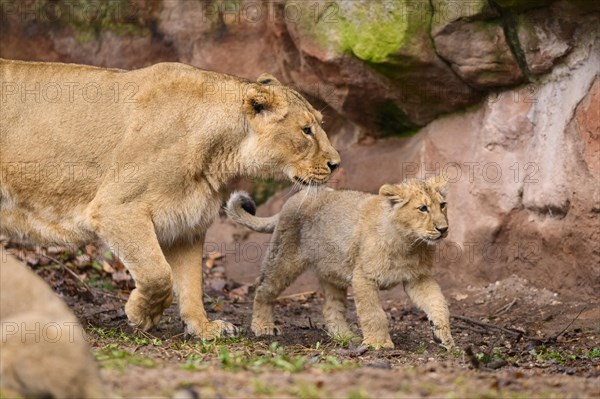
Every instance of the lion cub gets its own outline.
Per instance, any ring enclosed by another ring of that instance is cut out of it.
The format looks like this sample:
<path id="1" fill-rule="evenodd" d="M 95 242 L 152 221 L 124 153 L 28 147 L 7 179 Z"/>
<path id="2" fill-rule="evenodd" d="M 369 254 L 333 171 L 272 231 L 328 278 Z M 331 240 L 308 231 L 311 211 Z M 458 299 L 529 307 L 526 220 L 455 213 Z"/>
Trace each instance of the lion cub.
<path id="1" fill-rule="evenodd" d="M 407 294 L 417 306 L 424 310 L 432 324 L 435 339 L 448 349 L 455 347 L 450 329 L 448 308 L 439 286 L 432 277 L 433 255 L 432 246 L 447 235 L 448 225 L 446 210 L 446 182 L 441 176 L 425 180 L 409 180 L 397 185 L 384 184 L 377 195 L 353 191 L 320 190 L 310 199 L 302 193 L 289 199 L 280 213 L 269 218 L 254 217 L 255 204 L 246 193 L 235 192 L 228 201 L 227 212 L 233 220 L 256 231 L 273 232 L 272 243 L 262 265 L 255 296 L 251 329 L 257 335 L 271 335 L 280 333 L 273 320 L 273 305 L 278 295 L 308 267 L 312 268 L 319 278 L 325 297 L 323 311 L 328 331 L 333 335 L 352 335 L 345 316 L 347 287 L 353 287 L 359 322 L 363 335 L 363 343 L 378 348 L 394 348 L 388 329 L 388 320 L 380 305 L 379 290 L 390 288 L 402 282 Z"/>

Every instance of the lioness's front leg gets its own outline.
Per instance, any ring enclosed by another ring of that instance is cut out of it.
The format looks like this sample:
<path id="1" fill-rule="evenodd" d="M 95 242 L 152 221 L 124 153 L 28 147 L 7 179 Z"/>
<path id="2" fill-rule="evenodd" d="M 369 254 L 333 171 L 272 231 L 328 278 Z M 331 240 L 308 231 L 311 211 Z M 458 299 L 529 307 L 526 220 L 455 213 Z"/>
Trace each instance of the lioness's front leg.
<path id="1" fill-rule="evenodd" d="M 189 242 L 177 243 L 164 249 L 165 257 L 171 266 L 173 273 L 175 291 L 178 297 L 180 314 L 186 325 L 186 331 L 193 335 L 208 339 L 212 339 L 224 336 L 232 336 L 236 334 L 237 330 L 233 324 L 219 320 L 209 321 L 203 305 L 202 262 L 203 239 L 195 244 Z"/>
<path id="2" fill-rule="evenodd" d="M 449 318 L 449 312 L 447 304 L 439 286 L 435 280 L 429 276 L 425 276 L 418 279 L 409 281 L 404 283 L 404 287 L 407 294 L 414 303 L 418 307 L 424 311 L 433 325 L 434 338 L 440 342 L 442 346 L 449 350 L 454 348 L 455 344 L 451 334 Z"/>
<path id="3" fill-rule="evenodd" d="M 379 287 L 376 281 L 364 275 L 361 271 L 357 269 L 354 274 L 352 283 L 359 322 L 363 335 L 363 344 L 372 346 L 376 348 L 394 348 L 394 345 L 389 334 L 389 324 L 386 316 L 381 306 L 379 296 Z"/>
<path id="4" fill-rule="evenodd" d="M 107 206 L 97 209 L 91 221 L 102 240 L 111 247 L 116 256 L 120 259 L 130 272 L 136 284 L 136 288 L 131 293 L 125 307 L 125 311 L 131 323 L 137 327 L 146 330 L 157 324 L 163 312 L 173 301 L 171 269 L 162 252 L 149 214 L 132 206 Z"/>

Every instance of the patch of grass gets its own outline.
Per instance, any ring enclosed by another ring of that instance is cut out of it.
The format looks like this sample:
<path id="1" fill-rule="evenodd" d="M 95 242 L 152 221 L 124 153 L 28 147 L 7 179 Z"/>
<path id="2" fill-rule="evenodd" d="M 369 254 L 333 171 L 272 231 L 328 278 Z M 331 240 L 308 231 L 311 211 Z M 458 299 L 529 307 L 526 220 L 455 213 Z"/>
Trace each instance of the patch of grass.
<path id="1" fill-rule="evenodd" d="M 344 359 L 341 360 L 334 356 L 328 355 L 321 358 L 320 362 L 315 365 L 315 367 L 327 372 L 344 369 L 350 369 L 358 367 L 358 364 Z"/>
<path id="2" fill-rule="evenodd" d="M 156 366 L 156 364 L 154 360 L 148 357 L 142 356 L 137 354 L 133 354 L 126 350 L 120 348 L 119 344 L 115 343 L 109 344 L 103 349 L 94 353 L 96 360 L 100 362 L 104 368 L 114 368 L 123 371 L 130 365 L 138 366 L 148 368 L 152 368 Z"/>
<path id="3" fill-rule="evenodd" d="M 122 331 L 118 330 L 114 328 L 108 329 L 97 327 L 91 327 L 90 330 L 97 335 L 100 339 L 113 340 L 118 341 L 122 343 L 131 344 L 139 346 L 145 346 L 149 345 L 158 346 L 162 346 L 163 344 L 162 340 L 158 338 L 149 336 L 141 335 L 137 333 L 132 334 L 128 334 Z"/>
<path id="4" fill-rule="evenodd" d="M 331 339 L 334 344 L 343 348 L 348 348 L 352 342 L 356 340 L 358 337 L 354 334 L 350 332 L 339 332 L 337 333 L 328 333 Z"/>
<path id="5" fill-rule="evenodd" d="M 563 365 L 565 363 L 565 359 L 563 355 L 559 351 L 555 350 L 551 350 L 543 345 L 542 346 L 532 349 L 529 352 L 530 355 L 534 356 L 539 363 L 545 363 L 554 360 L 559 364 Z"/>
<path id="6" fill-rule="evenodd" d="M 197 371 L 204 370 L 208 368 L 208 363 L 203 362 L 205 356 L 198 354 L 191 354 L 186 357 L 186 362 L 180 367 L 183 369 L 189 371 Z"/>
<path id="7" fill-rule="evenodd" d="M 301 383 L 292 389 L 293 393 L 300 399 L 317 399 L 327 397 L 322 390 L 318 388 L 314 384 L 308 383 Z"/>
<path id="8" fill-rule="evenodd" d="M 587 353 L 587 357 L 592 360 L 594 360 L 600 358 L 600 347 L 594 347 Z"/>
<path id="9" fill-rule="evenodd" d="M 270 384 L 264 382 L 259 379 L 254 379 L 252 383 L 253 387 L 254 394 L 258 396 L 271 396 L 275 393 L 276 387 Z"/>
<path id="10" fill-rule="evenodd" d="M 426 349 L 426 343 L 424 341 L 420 341 L 419 344 L 419 346 L 417 350 L 417 354 L 422 355 L 425 353 Z"/>
<path id="11" fill-rule="evenodd" d="M 359 389 L 361 390 L 354 390 L 348 393 L 347 398 L 348 399 L 367 399 L 370 397 L 367 392 L 363 391 L 365 390 Z"/>
<path id="12" fill-rule="evenodd" d="M 115 290 L 110 279 L 105 278 L 102 276 L 92 271 L 93 272 L 89 273 L 85 281 L 90 287 L 97 288 L 105 289 L 109 291 L 114 292 Z M 94 264 L 98 262 L 93 262 L 92 266 L 96 271 Z M 100 271 L 103 269 L 99 269 Z"/>

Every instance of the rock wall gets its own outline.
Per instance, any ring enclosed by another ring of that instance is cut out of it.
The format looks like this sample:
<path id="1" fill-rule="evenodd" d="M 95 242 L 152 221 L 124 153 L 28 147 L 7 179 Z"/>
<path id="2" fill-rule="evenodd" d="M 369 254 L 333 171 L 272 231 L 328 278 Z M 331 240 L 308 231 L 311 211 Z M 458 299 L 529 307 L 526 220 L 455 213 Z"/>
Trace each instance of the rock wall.
<path id="1" fill-rule="evenodd" d="M 374 191 L 383 183 L 435 171 L 454 173 L 450 202 L 451 236 L 440 254 L 440 270 L 447 285 L 491 281 L 516 273 L 551 289 L 590 293 L 600 288 L 600 137 L 598 71 L 600 3 L 591 1 L 511 0 L 401 0 L 387 1 L 349 0 L 272 1 L 238 0 L 191 1 L 161 0 L 65 1 L 28 0 L 0 3 L 0 56 L 7 58 L 72 62 L 133 69 L 161 61 L 179 61 L 253 79 L 266 70 L 304 93 L 326 114 L 326 126 L 335 145 L 341 150 L 344 166 L 336 176 L 335 186 Z M 257 258 L 237 264 L 252 267 L 245 278 L 256 272 Z M 262 212 L 275 211 L 280 200 L 268 204 Z"/>

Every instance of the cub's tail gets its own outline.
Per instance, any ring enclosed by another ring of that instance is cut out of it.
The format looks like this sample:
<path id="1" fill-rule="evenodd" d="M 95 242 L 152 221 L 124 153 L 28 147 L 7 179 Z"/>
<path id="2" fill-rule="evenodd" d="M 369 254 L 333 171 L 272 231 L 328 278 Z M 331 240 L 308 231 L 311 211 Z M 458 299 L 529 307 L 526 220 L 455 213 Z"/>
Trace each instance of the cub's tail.
<path id="1" fill-rule="evenodd" d="M 226 211 L 232 220 L 255 231 L 265 233 L 271 233 L 274 231 L 279 219 L 279 214 L 269 217 L 263 218 L 255 216 L 256 210 L 255 204 L 251 197 L 246 192 L 238 191 L 232 194 L 227 202 Z"/>

